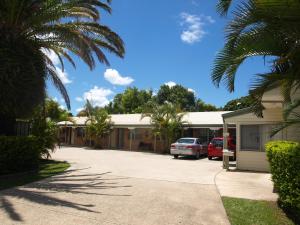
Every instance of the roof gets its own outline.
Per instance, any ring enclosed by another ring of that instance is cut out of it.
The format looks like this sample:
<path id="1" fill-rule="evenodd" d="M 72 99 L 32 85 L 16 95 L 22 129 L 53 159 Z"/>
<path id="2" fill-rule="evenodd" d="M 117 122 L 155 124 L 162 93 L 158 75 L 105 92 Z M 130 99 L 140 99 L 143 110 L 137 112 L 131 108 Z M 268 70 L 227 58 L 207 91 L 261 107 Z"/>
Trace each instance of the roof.
<path id="1" fill-rule="evenodd" d="M 222 116 L 224 119 L 229 118 L 240 115 L 251 113 L 252 111 L 251 107 L 247 107 L 247 108 L 240 109 L 235 111 L 222 114 Z"/>
<path id="2" fill-rule="evenodd" d="M 183 118 L 183 121 L 186 121 L 190 127 L 195 127 L 200 126 L 198 127 L 213 126 L 222 126 L 223 124 L 223 120 L 222 115 L 226 113 L 228 113 L 231 111 L 218 111 L 214 112 L 190 112 L 185 114 Z"/>
<path id="3" fill-rule="evenodd" d="M 223 120 L 222 115 L 226 113 L 229 113 L 231 111 L 217 111 L 215 112 L 189 112 L 184 115 L 183 120 L 187 124 L 184 126 L 191 127 L 207 127 L 222 126 L 223 124 Z M 151 126 L 151 122 L 149 117 L 144 117 L 146 118 L 141 119 L 141 114 L 113 114 L 109 116 L 111 116 L 111 120 L 113 123 L 115 127 L 149 127 Z M 74 120 L 75 126 L 85 126 L 85 124 L 88 118 L 86 117 L 72 117 L 73 122 Z"/>
<path id="4" fill-rule="evenodd" d="M 73 125 L 73 122 L 69 121 L 61 121 L 56 124 L 58 125 Z"/>

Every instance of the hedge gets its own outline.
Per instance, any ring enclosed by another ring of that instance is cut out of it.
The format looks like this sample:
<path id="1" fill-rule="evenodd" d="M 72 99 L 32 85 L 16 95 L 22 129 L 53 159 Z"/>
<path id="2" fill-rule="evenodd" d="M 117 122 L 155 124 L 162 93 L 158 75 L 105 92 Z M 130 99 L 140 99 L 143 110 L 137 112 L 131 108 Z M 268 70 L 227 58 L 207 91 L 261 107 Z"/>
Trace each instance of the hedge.
<path id="1" fill-rule="evenodd" d="M 16 172 L 21 172 L 36 169 L 38 166 L 41 153 L 42 145 L 41 141 L 37 138 L 33 136 L 22 137 L 10 136 L 0 136 L 0 174 L 4 174 Z"/>
<path id="2" fill-rule="evenodd" d="M 278 191 L 279 197 L 279 203 L 284 207 L 293 209 L 300 210 L 300 143 L 287 141 L 274 141 L 266 144 L 266 148 L 268 159 L 270 163 L 272 178 L 274 182 L 275 187 Z"/>

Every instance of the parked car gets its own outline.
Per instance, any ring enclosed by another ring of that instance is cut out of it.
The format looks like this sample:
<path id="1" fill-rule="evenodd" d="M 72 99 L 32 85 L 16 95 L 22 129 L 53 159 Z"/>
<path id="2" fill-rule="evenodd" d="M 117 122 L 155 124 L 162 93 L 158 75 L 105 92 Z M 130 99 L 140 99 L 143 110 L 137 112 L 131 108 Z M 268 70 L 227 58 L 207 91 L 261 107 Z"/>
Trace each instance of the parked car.
<path id="1" fill-rule="evenodd" d="M 210 160 L 214 157 L 223 157 L 223 137 L 216 137 L 212 139 L 208 146 L 208 159 Z M 227 138 L 228 146 L 228 150 L 234 152 L 234 160 L 236 157 L 236 142 L 233 138 L 229 137 Z"/>
<path id="2" fill-rule="evenodd" d="M 193 156 L 197 158 L 200 158 L 201 155 L 207 155 L 207 147 L 206 147 L 199 142 L 201 141 L 197 138 L 179 138 L 175 143 L 171 144 L 171 148 L 170 151 L 174 158 L 178 158 L 178 156 Z"/>

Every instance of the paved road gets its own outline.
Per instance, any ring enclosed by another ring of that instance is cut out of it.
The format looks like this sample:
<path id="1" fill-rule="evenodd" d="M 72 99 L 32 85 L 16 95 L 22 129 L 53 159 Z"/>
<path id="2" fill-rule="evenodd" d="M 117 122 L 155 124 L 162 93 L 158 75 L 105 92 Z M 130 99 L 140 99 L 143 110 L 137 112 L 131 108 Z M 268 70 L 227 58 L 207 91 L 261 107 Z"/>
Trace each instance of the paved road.
<path id="1" fill-rule="evenodd" d="M 221 169 L 221 161 L 209 161 L 205 158 L 200 160 L 184 159 L 176 160 L 169 156 L 146 153 L 105 150 L 88 150 L 80 148 L 69 148 L 63 147 L 54 154 L 53 159 L 66 160 L 72 163 L 72 167 L 67 173 L 38 182 L 0 192 L 0 212 L 1 224 L 45 224 L 50 225 L 55 224 L 84 224 L 119 225 L 173 225 L 177 224 L 186 225 L 208 224 L 213 225 L 229 224 L 220 196 L 214 183 L 214 178 Z"/>

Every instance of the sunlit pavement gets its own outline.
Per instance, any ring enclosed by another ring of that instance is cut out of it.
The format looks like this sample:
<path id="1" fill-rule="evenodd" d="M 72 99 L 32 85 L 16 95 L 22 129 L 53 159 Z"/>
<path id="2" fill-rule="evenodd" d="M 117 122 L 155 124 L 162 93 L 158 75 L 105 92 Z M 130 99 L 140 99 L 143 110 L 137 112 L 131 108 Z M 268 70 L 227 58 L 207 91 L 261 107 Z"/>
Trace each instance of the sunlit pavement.
<path id="1" fill-rule="evenodd" d="M 216 160 L 210 161 L 206 158 L 196 160 L 188 158 L 174 159 L 170 156 L 147 153 L 110 150 L 91 150 L 80 148 L 71 148 L 65 147 L 60 149 L 53 155 L 53 159 L 69 161 L 72 165 L 71 169 L 66 173 L 38 182 L 0 192 L 0 212 L 1 224 L 93 224 L 123 224 L 134 225 L 181 224 L 186 225 L 209 224 L 229 224 L 218 190 L 215 184 L 215 176 L 222 170 L 221 166 L 222 162 Z"/>

